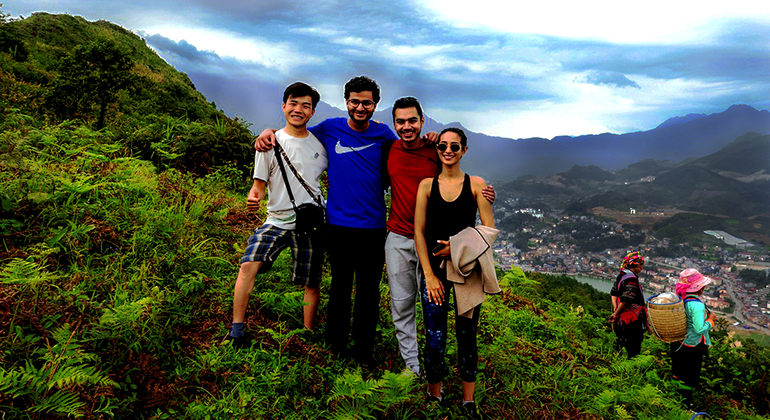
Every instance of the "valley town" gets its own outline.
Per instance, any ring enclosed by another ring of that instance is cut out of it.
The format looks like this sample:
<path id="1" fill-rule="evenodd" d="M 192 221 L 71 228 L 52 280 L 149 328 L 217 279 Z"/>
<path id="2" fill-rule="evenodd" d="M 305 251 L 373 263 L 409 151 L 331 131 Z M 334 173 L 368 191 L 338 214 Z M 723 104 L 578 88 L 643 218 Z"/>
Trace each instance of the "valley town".
<path id="1" fill-rule="evenodd" d="M 640 277 L 647 297 L 667 291 L 673 291 L 679 272 L 686 268 L 696 268 L 714 281 L 704 294 L 704 301 L 709 308 L 725 317 L 735 327 L 770 335 L 770 260 L 766 248 L 718 230 L 705 230 L 701 236 L 709 240 L 675 242 L 667 238 L 657 239 L 651 230 L 639 224 L 621 223 L 592 215 L 573 216 L 561 211 L 545 211 L 533 208 L 512 209 L 515 204 L 507 200 L 495 212 L 501 233 L 495 245 L 496 256 L 500 267 L 507 270 L 512 266 L 519 266 L 525 271 L 534 271 L 552 274 L 565 274 L 572 277 L 588 277 L 607 281 L 607 290 L 618 273 L 619 263 L 628 251 L 642 251 L 647 261 Z"/>

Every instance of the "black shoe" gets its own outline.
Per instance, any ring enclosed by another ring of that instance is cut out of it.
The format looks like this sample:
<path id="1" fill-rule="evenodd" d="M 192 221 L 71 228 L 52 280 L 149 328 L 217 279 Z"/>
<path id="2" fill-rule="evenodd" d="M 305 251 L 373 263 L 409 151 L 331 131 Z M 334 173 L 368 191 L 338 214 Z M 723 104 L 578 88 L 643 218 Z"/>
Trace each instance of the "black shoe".
<path id="1" fill-rule="evenodd" d="M 444 406 L 446 401 L 445 398 L 445 392 L 442 384 L 440 391 L 440 397 L 434 396 L 428 392 L 426 398 L 426 407 L 429 408 L 439 407 Z"/>
<path id="2" fill-rule="evenodd" d="M 229 342 L 233 348 L 239 349 L 244 348 L 249 346 L 251 342 L 250 336 L 244 332 L 243 336 L 237 337 L 233 337 L 228 333 L 224 339 L 222 340 L 222 344 L 226 345 Z"/>
<path id="3" fill-rule="evenodd" d="M 443 410 L 445 406 L 445 401 L 441 398 L 435 396 L 427 395 L 425 402 L 425 406 L 424 406 L 428 413 L 433 413 L 435 414 Z"/>
<path id="4" fill-rule="evenodd" d="M 478 409 L 475 402 L 470 402 L 466 403 L 461 403 L 461 410 L 464 415 L 466 419 L 479 420 L 483 420 L 484 418 L 481 413 Z"/>

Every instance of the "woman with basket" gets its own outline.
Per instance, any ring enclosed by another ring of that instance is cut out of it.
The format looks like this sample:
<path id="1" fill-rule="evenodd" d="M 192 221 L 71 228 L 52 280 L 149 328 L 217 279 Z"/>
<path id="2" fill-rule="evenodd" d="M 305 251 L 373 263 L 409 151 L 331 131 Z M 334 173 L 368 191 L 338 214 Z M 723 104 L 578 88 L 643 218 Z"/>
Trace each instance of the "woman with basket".
<path id="1" fill-rule="evenodd" d="M 633 252 L 626 255 L 621 264 L 621 271 L 618 275 L 614 285 L 610 292 L 612 300 L 613 312 L 608 320 L 613 324 L 613 329 L 616 335 L 616 349 L 625 348 L 629 359 L 641 353 L 641 346 L 647 326 L 647 320 L 645 300 L 639 281 L 638 274 L 643 270 L 644 259 L 640 252 Z"/>
<path id="2" fill-rule="evenodd" d="M 710 278 L 702 275 L 698 270 L 690 268 L 682 271 L 679 276 L 679 281 L 676 285 L 676 292 L 684 301 L 687 326 L 685 340 L 672 342 L 671 347 L 673 378 L 683 382 L 686 386 L 681 392 L 688 406 L 692 404 L 693 391 L 698 385 L 700 381 L 700 374 L 704 356 L 708 355 L 708 349 L 711 345 L 709 331 L 714 328 L 717 317 L 706 308 L 699 298 L 706 286 L 712 282 Z"/>

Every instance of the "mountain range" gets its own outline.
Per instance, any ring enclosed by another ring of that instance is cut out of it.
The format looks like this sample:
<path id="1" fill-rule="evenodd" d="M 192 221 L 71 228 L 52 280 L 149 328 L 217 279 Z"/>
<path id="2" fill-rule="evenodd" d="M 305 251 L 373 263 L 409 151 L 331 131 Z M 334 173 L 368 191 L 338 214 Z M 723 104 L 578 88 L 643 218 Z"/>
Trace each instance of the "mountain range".
<path id="1" fill-rule="evenodd" d="M 618 171 L 628 166 L 647 159 L 681 161 L 705 156 L 715 152 L 745 133 L 770 134 L 770 111 L 756 109 L 747 105 L 736 104 L 719 113 L 673 116 L 651 130 L 620 134 L 609 133 L 573 136 L 559 136 L 552 139 L 540 138 L 512 139 L 470 131 L 459 122 L 443 123 L 430 117 L 430 109 L 425 109 L 425 131 L 439 131 L 450 126 L 463 128 L 469 137 L 469 151 L 463 161 L 463 166 L 466 171 L 483 177 L 489 181 L 509 181 L 521 175 L 543 176 L 566 171 L 575 165 L 586 166 L 593 165 L 609 171 Z M 208 99 L 221 104 L 227 98 L 229 109 L 223 110 L 232 115 L 236 115 L 252 123 L 252 129 L 257 133 L 266 128 L 276 128 L 284 124 L 279 107 L 283 86 L 253 79 L 248 83 L 223 77 L 191 72 L 190 77 L 201 91 L 206 92 Z M 323 97 L 310 124 L 316 124 L 326 118 L 346 116 L 346 111 L 330 106 Z M 380 103 L 373 119 L 393 125 L 390 104 Z M 233 98 L 250 98 L 234 104 Z"/>
<path id="2" fill-rule="evenodd" d="M 503 197 L 513 197 L 533 202 L 557 205 L 572 201 L 572 209 L 589 209 L 599 207 L 625 211 L 631 208 L 647 209 L 668 208 L 739 219 L 770 218 L 770 136 L 751 132 L 739 137 L 716 152 L 700 158 L 686 160 L 682 162 L 643 160 L 614 173 L 602 169 L 596 166 L 574 166 L 567 171 L 552 175 L 538 177 L 523 176 L 502 185 L 499 190 Z"/>

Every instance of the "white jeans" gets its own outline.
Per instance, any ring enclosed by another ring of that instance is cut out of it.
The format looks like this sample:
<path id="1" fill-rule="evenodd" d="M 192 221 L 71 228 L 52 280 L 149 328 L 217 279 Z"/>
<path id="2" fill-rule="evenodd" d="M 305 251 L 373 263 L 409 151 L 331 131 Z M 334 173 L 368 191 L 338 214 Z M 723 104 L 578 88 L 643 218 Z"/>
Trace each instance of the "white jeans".
<path id="1" fill-rule="evenodd" d="M 391 311 L 401 354 L 408 368 L 417 374 L 420 373 L 416 325 L 416 303 L 419 298 L 419 276 L 420 266 L 416 251 L 414 240 L 389 231 L 385 245 L 385 251 L 386 267 L 391 296 Z"/>

